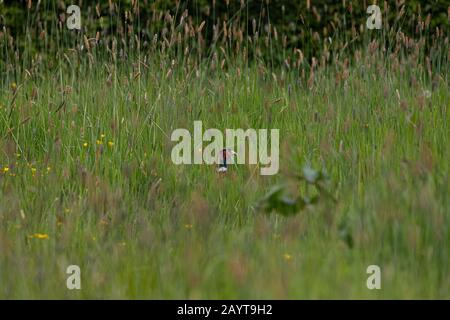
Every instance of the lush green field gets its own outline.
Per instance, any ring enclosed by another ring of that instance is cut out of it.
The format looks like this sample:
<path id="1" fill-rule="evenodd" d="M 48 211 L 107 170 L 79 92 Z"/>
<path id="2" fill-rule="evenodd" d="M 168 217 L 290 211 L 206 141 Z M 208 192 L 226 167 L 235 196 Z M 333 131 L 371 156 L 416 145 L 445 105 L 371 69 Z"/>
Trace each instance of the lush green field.
<path id="1" fill-rule="evenodd" d="M 432 68 L 413 50 L 383 52 L 373 41 L 353 55 L 334 57 L 327 64 L 307 62 L 309 73 L 301 75 L 301 68 L 271 67 L 257 59 L 249 61 L 239 54 L 212 68 L 210 63 L 190 64 L 187 57 L 147 56 L 131 54 L 124 60 L 67 49 L 54 67 L 21 70 L 15 77 L 4 76 L 0 93 L 0 298 L 288 298 L 450 298 L 450 199 L 449 152 L 450 124 L 449 66 L 431 56 Z M 170 135 L 175 128 L 193 129 L 193 120 L 202 120 L 204 128 L 280 129 L 280 174 L 260 177 L 257 165 L 233 165 L 227 174 L 217 174 L 215 166 L 172 164 Z M 261 211 L 260 201 L 273 186 L 285 185 L 288 196 L 315 195 L 314 188 L 297 179 L 305 166 L 328 172 L 327 190 L 331 193 L 291 217 Z M 77 264 L 81 269 L 81 290 L 66 289 L 66 267 Z M 379 265 L 382 273 L 381 290 L 369 290 L 366 286 L 368 265 Z M 440 51 L 445 57 L 449 48 L 441 37 Z"/>

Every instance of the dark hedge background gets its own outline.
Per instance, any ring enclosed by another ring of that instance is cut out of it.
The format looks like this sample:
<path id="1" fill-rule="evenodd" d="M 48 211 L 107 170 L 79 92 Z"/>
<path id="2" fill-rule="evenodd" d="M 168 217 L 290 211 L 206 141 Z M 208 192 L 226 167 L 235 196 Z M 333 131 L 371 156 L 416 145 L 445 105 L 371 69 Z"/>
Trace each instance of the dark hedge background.
<path id="1" fill-rule="evenodd" d="M 95 1 L 70 0 L 65 1 L 53 0 L 4 0 L 0 7 L 0 40 L 5 34 L 14 38 L 14 45 L 19 51 L 26 45 L 34 52 L 43 50 L 42 41 L 42 33 L 46 34 L 45 52 L 49 51 L 52 47 L 71 46 L 74 42 L 64 42 L 65 8 L 71 4 L 76 4 L 81 7 L 82 23 L 83 27 L 80 33 L 92 38 L 99 34 L 103 40 L 118 34 L 124 37 L 130 36 L 132 29 L 133 35 L 138 34 L 143 42 L 150 42 L 155 34 L 160 34 L 166 26 L 163 19 L 154 18 L 170 14 L 178 21 L 183 13 L 187 11 L 194 24 L 199 25 L 205 21 L 203 30 L 206 46 L 211 44 L 214 32 L 214 26 L 220 28 L 224 22 L 238 24 L 250 37 L 256 32 L 262 34 L 269 28 L 269 24 L 276 29 L 278 34 L 286 37 L 285 42 L 288 47 L 301 48 L 306 56 L 314 55 L 322 46 L 321 41 L 330 37 L 339 37 L 340 40 L 358 43 L 361 39 L 355 35 L 364 28 L 368 15 L 365 10 L 371 3 L 378 3 L 383 12 L 383 23 L 385 29 L 400 27 L 404 34 L 411 36 L 424 31 L 417 28 L 417 21 L 427 21 L 430 31 L 438 27 L 448 34 L 448 19 L 450 2 L 446 0 L 370 1 L 303 0 L 299 1 L 283 0 L 232 0 L 226 1 L 212 0 L 191 0 L 187 1 L 165 0 L 145 0 L 135 1 L 131 0 L 113 1 L 109 0 Z M 403 5 L 405 12 L 399 19 L 399 11 Z"/>

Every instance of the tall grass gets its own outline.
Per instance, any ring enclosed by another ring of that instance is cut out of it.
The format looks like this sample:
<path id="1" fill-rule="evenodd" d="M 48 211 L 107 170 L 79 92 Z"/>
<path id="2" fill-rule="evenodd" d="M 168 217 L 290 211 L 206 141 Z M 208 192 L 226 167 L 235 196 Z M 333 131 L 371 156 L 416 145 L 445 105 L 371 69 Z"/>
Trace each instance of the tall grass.
<path id="1" fill-rule="evenodd" d="M 1 40 L 2 66 L 0 110 L 0 298 L 449 298 L 450 208 L 449 152 L 450 120 L 448 29 L 429 30 L 424 20 L 417 16 L 418 36 L 411 38 L 387 25 L 382 31 L 354 30 L 361 44 L 353 47 L 352 39 L 340 38 L 338 31 L 331 41 L 318 35 L 322 48 L 316 57 L 305 56 L 303 48 L 290 48 L 266 21 L 249 22 L 250 34 L 238 18 L 216 25 L 211 45 L 207 45 L 202 24 L 188 13 L 175 10 L 176 14 L 157 11 L 149 24 L 163 26 L 149 32 L 152 41 L 143 41 L 143 34 L 133 34 L 133 21 L 116 17 L 118 27 L 103 40 L 101 34 L 70 34 L 61 23 L 47 30 L 44 23 L 38 52 L 30 43 L 21 51 L 15 50 L 14 41 L 4 30 Z M 176 166 L 170 161 L 172 129 L 184 127 L 192 130 L 193 120 L 202 120 L 205 128 L 279 128 L 281 137 L 281 173 L 271 177 L 260 176 L 257 166 L 243 165 L 232 168 L 226 175 L 218 175 L 212 166 Z M 285 183 L 293 194 L 306 191 L 293 178 L 306 164 L 327 170 L 337 202 L 322 200 L 289 218 L 261 213 L 256 204 L 274 184 Z M 82 267 L 82 291 L 66 289 L 66 267 L 73 264 Z M 366 268 L 373 263 L 382 268 L 382 290 L 366 289 Z M 35 16 L 30 8 L 27 28 L 37 32 Z"/>

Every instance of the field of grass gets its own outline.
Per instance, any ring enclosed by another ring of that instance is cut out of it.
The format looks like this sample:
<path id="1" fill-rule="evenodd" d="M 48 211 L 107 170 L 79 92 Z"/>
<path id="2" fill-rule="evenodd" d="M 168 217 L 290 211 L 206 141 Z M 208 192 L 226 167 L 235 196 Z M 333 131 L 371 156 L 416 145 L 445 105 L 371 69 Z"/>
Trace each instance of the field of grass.
<path id="1" fill-rule="evenodd" d="M 408 41 L 399 40 L 407 49 L 385 53 L 375 39 L 353 54 L 334 56 L 323 65 L 321 59 L 301 62 L 308 72 L 302 75 L 300 65 L 271 67 L 257 59 L 251 60 L 240 54 L 212 67 L 214 56 L 190 63 L 188 54 L 183 56 L 132 54 L 123 59 L 84 50 L 65 50 L 56 65 L 31 68 L 3 77 L 0 92 L 0 299 L 28 298 L 170 298 L 278 299 L 315 298 L 396 298 L 450 298 L 450 177 L 449 172 L 450 104 L 448 63 L 418 55 L 420 40 L 409 47 Z M 171 132 L 178 127 L 193 130 L 193 121 L 202 119 L 204 128 L 280 129 L 280 174 L 261 177 L 256 165 L 236 165 L 225 174 L 218 174 L 214 165 L 174 165 L 171 160 Z M 285 185 L 287 196 L 314 195 L 316 191 L 296 178 L 306 166 L 327 172 L 329 179 L 326 186 L 332 197 L 323 197 L 292 216 L 263 212 L 258 204 L 273 186 Z M 81 269 L 81 290 L 66 289 L 66 267 L 77 264 Z M 382 273 L 381 290 L 369 290 L 366 286 L 368 265 L 379 265 Z M 446 56 L 450 47 L 441 38 L 440 51 Z"/>

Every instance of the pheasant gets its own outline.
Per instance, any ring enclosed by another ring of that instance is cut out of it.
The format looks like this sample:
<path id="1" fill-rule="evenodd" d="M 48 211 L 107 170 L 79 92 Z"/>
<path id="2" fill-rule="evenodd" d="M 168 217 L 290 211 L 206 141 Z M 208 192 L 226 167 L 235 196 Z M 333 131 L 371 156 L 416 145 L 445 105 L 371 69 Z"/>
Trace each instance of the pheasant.
<path id="1" fill-rule="evenodd" d="M 228 169 L 228 164 L 231 163 L 232 157 L 238 154 L 229 148 L 225 148 L 220 151 L 219 160 L 219 166 L 217 170 L 220 173 L 226 173 Z"/>

